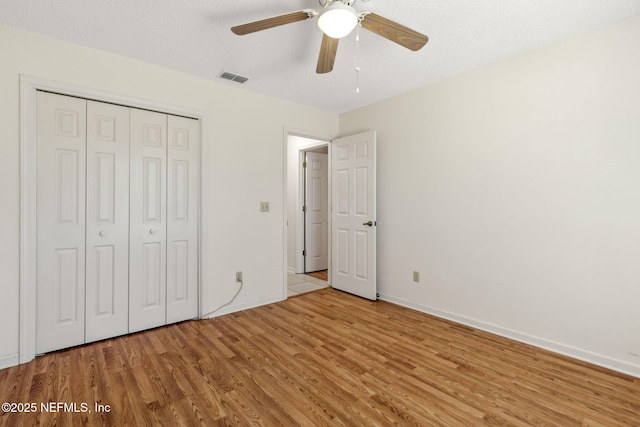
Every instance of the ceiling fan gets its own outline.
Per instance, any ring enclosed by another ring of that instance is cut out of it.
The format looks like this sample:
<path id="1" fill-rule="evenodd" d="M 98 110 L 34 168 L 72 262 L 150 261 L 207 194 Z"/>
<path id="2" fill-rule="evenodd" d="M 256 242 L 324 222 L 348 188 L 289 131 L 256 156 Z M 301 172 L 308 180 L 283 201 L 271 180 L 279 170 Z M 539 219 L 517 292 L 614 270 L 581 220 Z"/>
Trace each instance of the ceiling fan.
<path id="1" fill-rule="evenodd" d="M 238 35 L 244 35 L 304 20 L 318 16 L 318 25 L 323 32 L 323 36 L 316 71 L 319 74 L 327 73 L 333 70 L 339 39 L 346 36 L 358 25 L 406 48 L 413 51 L 421 49 L 428 42 L 428 37 L 402 25 L 368 11 L 359 12 L 353 7 L 357 0 L 319 0 L 322 9 L 319 13 L 312 9 L 307 9 L 232 27 L 231 31 Z"/>

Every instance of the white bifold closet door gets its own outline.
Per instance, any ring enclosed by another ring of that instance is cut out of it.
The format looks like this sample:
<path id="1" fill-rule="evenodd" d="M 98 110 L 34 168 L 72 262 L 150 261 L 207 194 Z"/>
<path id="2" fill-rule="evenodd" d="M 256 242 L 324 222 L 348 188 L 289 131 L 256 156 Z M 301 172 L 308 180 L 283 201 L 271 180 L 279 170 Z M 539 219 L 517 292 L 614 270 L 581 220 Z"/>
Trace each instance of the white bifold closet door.
<path id="1" fill-rule="evenodd" d="M 199 124 L 197 120 L 43 92 L 37 92 L 37 183 L 36 353 L 42 353 L 198 317 L 198 176 Z"/>
<path id="2" fill-rule="evenodd" d="M 129 331 L 134 332 L 166 324 L 166 191 L 167 135 L 166 115 L 149 111 L 131 109 L 131 127 L 130 224 L 130 254 L 133 261 L 130 266 L 129 309 Z"/>
<path id="3" fill-rule="evenodd" d="M 115 105 L 91 101 L 87 101 L 86 245 L 86 320 L 85 341 L 90 342 L 128 333 L 129 207 L 129 113 L 128 108 Z"/>
<path id="4" fill-rule="evenodd" d="M 36 302 L 36 354 L 85 343 L 85 244 L 86 100 L 37 92 L 37 129 L 36 180 L 37 192 L 36 235 L 37 279 Z"/>
<path id="5" fill-rule="evenodd" d="M 168 142 L 167 173 L 168 177 L 167 200 L 168 205 L 167 216 L 167 323 L 173 323 L 193 318 L 198 315 L 198 232 L 198 205 L 199 184 L 198 163 L 199 141 L 199 121 L 192 119 L 175 116 L 168 116 Z"/>
<path id="6" fill-rule="evenodd" d="M 129 331 L 133 332 L 196 317 L 198 313 L 198 178 L 197 159 L 199 136 L 199 126 L 196 120 L 141 110 L 131 109 L 131 145 L 130 246 L 132 262 L 130 268 L 130 296 Z"/>

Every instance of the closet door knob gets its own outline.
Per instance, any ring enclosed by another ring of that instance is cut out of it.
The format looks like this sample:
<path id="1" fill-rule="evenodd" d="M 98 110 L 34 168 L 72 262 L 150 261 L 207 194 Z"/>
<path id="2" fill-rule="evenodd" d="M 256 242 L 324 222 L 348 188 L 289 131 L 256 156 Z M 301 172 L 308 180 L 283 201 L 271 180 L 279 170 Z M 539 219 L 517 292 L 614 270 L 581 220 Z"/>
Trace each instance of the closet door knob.
<path id="1" fill-rule="evenodd" d="M 150 234 L 155 234 L 157 230 L 153 228 L 152 227 L 149 231 Z"/>
<path id="2" fill-rule="evenodd" d="M 105 232 L 102 230 L 101 230 L 98 232 L 99 236 L 103 237 L 105 236 Z"/>

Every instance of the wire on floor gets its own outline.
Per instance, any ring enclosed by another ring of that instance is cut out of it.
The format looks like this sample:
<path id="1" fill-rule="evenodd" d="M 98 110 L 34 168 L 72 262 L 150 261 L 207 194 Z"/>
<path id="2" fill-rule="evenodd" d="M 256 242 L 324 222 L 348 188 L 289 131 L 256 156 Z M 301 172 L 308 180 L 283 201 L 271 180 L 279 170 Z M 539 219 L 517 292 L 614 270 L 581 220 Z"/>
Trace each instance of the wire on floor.
<path id="1" fill-rule="evenodd" d="M 218 307 L 217 308 L 202 315 L 200 317 L 201 320 L 206 318 L 212 314 L 216 313 L 216 312 L 225 307 L 230 305 L 236 298 L 239 294 L 243 287 L 243 281 L 239 280 L 240 285 L 238 289 L 231 299 L 226 303 Z"/>

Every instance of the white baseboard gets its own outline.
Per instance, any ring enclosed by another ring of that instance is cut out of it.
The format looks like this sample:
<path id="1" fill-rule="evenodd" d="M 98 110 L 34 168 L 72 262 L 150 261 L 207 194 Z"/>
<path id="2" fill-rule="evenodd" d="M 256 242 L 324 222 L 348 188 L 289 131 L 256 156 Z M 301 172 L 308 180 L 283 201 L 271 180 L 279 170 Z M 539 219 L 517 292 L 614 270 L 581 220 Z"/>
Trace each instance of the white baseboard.
<path id="1" fill-rule="evenodd" d="M 513 330 L 457 314 L 441 310 L 402 299 L 387 295 L 381 294 L 379 299 L 409 308 L 441 318 L 491 333 L 540 348 L 619 372 L 639 378 L 640 378 L 640 365 L 630 363 L 557 342 Z"/>
<path id="2" fill-rule="evenodd" d="M 0 369 L 3 369 L 18 365 L 19 363 L 19 354 L 15 353 L 17 354 L 13 354 L 0 357 Z"/>
<path id="3" fill-rule="evenodd" d="M 226 306 L 215 312 L 203 317 L 203 319 L 208 319 L 249 309 L 282 301 L 287 298 L 281 293 L 265 298 Z"/>
<path id="4" fill-rule="evenodd" d="M 296 270 L 295 267 L 287 267 L 287 272 L 291 274 L 296 274 Z"/>

